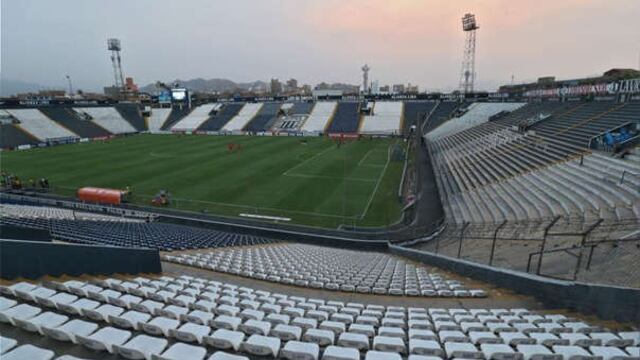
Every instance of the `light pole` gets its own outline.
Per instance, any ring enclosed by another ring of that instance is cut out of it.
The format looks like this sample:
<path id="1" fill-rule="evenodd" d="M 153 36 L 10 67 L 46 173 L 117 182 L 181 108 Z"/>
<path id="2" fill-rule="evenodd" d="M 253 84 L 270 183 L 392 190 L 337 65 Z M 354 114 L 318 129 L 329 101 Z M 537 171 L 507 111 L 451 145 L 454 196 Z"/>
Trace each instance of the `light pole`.
<path id="1" fill-rule="evenodd" d="M 65 76 L 68 82 L 68 90 L 70 98 L 73 95 L 72 83 L 70 75 L 67 75 Z"/>

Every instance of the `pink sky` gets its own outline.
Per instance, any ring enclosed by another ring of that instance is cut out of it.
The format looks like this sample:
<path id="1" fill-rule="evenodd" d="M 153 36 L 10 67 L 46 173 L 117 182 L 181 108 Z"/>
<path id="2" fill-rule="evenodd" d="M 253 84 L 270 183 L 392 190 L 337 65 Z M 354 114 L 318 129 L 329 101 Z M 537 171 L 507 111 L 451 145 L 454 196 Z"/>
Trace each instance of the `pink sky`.
<path id="1" fill-rule="evenodd" d="M 224 0 L 91 0 L 2 0 L 2 77 L 48 85 L 65 84 L 64 74 L 70 74 L 80 88 L 95 89 L 112 82 L 111 68 L 105 46 L 106 38 L 114 36 L 122 39 L 125 72 L 142 84 L 178 78 L 227 78 L 238 81 L 296 78 L 302 83 L 335 82 L 360 83 L 360 68 L 366 61 L 371 67 L 371 78 L 385 84 L 412 82 L 430 90 L 451 90 L 457 87 L 464 39 L 459 19 L 467 12 L 475 13 L 479 23 L 477 58 L 478 87 L 490 90 L 510 81 L 513 74 L 517 82 L 531 80 L 547 75 L 568 78 L 596 75 L 612 67 L 638 67 L 640 52 L 640 0 Z"/>

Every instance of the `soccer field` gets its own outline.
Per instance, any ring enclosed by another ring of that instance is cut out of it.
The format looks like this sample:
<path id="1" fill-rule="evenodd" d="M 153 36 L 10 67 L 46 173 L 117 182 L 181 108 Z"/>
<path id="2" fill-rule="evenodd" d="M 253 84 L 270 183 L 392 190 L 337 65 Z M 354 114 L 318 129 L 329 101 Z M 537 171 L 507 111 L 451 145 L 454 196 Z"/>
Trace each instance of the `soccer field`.
<path id="1" fill-rule="evenodd" d="M 225 136 L 136 135 L 103 142 L 93 142 L 13 152 L 2 152 L 1 157 L 1 169 L 19 176 L 25 184 L 29 179 L 48 178 L 55 192 L 71 196 L 81 186 L 91 186 L 124 189 L 127 185 L 132 189 L 134 203 L 149 205 L 154 195 L 163 188 L 172 194 L 172 208 L 230 216 L 263 215 L 289 218 L 291 223 L 325 227 L 334 227 L 344 224 L 364 226 L 383 226 L 399 221 L 401 205 L 397 195 L 403 165 L 403 161 L 391 159 L 392 148 L 402 141 L 395 139 L 364 139 L 347 143 L 338 148 L 332 140 L 324 138 Z M 242 144 L 242 151 L 227 153 L 228 143 Z"/>

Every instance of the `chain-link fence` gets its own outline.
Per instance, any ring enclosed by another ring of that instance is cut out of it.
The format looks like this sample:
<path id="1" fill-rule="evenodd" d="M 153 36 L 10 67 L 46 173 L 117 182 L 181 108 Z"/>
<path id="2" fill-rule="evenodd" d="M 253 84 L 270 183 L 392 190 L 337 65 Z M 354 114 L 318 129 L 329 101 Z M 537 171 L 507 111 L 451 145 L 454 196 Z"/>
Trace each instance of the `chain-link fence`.
<path id="1" fill-rule="evenodd" d="M 635 220 L 608 222 L 601 219 L 583 220 L 579 221 L 558 218 L 534 222 L 487 224 L 448 224 L 439 236 L 413 245 L 414 248 L 479 263 L 561 279 L 634 287 L 640 287 L 640 222 Z"/>

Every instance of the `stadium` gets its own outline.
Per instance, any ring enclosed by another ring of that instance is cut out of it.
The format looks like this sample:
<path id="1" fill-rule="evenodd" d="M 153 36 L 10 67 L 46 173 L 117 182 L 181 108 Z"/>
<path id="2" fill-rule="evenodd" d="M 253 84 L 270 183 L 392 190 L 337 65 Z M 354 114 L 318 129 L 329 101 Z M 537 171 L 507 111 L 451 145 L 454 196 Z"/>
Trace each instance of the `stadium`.
<path id="1" fill-rule="evenodd" d="M 409 86 L 383 90 L 368 77 L 376 68 L 363 65 L 361 86 L 318 86 L 309 92 L 295 83 L 271 81 L 270 90 L 205 91 L 193 85 L 157 81 L 144 92 L 123 76 L 120 39 L 106 41 L 116 81 L 101 94 L 74 93 L 67 74 L 69 91 L 17 94 L 0 98 L 0 359 L 109 359 L 240 360 L 244 359 L 337 360 L 640 360 L 640 70 L 616 68 L 565 81 L 543 76 L 531 82 L 505 83 L 490 91 L 478 90 L 475 65 L 476 35 L 480 28 L 473 14 L 462 14 L 464 50 L 459 86 L 450 92 L 420 91 Z"/>

